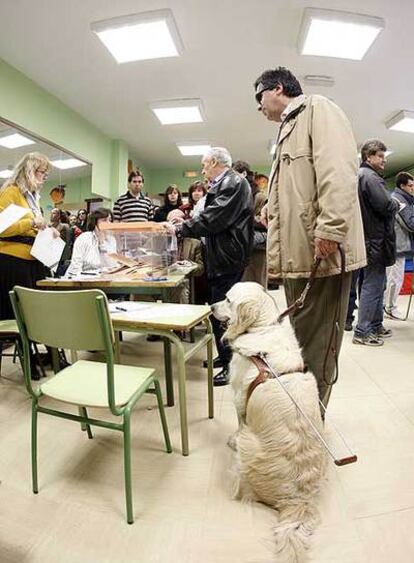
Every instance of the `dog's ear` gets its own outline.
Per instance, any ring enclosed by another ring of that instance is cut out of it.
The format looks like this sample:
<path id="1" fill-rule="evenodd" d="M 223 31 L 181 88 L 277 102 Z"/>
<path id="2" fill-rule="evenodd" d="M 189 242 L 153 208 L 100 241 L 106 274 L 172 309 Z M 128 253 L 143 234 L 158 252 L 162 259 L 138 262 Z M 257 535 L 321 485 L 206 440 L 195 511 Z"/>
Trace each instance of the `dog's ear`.
<path id="1" fill-rule="evenodd" d="M 235 339 L 239 335 L 244 333 L 251 325 L 253 325 L 258 318 L 260 313 L 258 306 L 257 300 L 248 300 L 237 305 L 236 311 L 234 317 L 231 318 L 227 330 L 223 336 L 223 338 L 230 341 Z"/>

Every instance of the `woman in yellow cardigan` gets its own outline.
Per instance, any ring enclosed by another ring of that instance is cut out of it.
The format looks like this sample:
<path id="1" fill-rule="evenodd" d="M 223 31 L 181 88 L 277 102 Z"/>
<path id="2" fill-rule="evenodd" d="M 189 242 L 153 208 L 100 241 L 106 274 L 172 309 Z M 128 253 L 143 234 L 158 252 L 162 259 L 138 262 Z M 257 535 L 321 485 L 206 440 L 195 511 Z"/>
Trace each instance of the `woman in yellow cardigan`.
<path id="1" fill-rule="evenodd" d="M 27 214 L 0 234 L 0 320 L 14 318 L 14 316 L 9 297 L 9 291 L 16 285 L 32 288 L 36 288 L 36 282 L 45 276 L 45 269 L 43 265 L 31 256 L 30 251 L 38 230 L 46 228 L 46 223 L 42 216 L 39 204 L 40 197 L 39 192 L 48 176 L 51 166 L 47 157 L 37 152 L 33 152 L 25 155 L 16 166 L 11 177 L 6 181 L 0 189 L 0 213 L 12 203 L 27 209 Z"/>

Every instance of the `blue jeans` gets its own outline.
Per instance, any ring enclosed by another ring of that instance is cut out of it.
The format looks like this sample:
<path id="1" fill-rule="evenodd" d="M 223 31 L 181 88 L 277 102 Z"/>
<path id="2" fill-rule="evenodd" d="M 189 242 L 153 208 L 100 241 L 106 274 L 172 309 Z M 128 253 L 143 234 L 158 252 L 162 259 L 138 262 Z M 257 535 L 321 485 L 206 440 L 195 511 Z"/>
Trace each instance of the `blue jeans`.
<path id="1" fill-rule="evenodd" d="M 383 325 L 383 298 L 386 282 L 386 271 L 385 266 L 376 264 L 374 265 L 367 265 L 363 270 L 364 276 L 361 288 L 358 312 L 358 322 L 355 331 L 355 336 L 360 337 L 364 337 L 378 330 Z"/>

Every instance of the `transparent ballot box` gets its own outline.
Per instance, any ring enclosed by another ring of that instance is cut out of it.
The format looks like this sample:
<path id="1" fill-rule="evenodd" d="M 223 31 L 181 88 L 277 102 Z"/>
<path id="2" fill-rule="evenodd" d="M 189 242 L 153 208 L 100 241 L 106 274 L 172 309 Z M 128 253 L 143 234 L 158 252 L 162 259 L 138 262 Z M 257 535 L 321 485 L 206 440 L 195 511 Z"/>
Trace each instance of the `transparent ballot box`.
<path id="1" fill-rule="evenodd" d="M 115 262 L 114 267 L 106 270 L 105 274 L 115 278 L 124 277 L 131 279 L 139 279 L 147 277 L 158 277 L 167 275 L 172 267 L 178 260 L 177 243 L 176 236 L 166 232 L 162 225 L 152 222 L 138 222 L 124 223 L 105 223 L 99 226 L 105 233 L 107 239 L 112 241 L 111 247 L 117 251 L 108 252 L 108 257 Z"/>

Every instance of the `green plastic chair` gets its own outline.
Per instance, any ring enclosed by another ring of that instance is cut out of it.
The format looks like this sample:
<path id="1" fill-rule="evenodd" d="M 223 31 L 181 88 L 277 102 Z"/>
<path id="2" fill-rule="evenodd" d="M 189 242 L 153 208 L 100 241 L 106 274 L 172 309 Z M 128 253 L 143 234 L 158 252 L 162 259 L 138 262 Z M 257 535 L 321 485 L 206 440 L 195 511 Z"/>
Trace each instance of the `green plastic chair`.
<path id="1" fill-rule="evenodd" d="M 105 294 L 99 290 L 57 292 L 34 290 L 16 286 L 10 295 L 23 345 L 23 358 L 25 385 L 32 399 L 32 418 L 31 447 L 33 492 L 38 494 L 37 453 L 37 413 L 42 413 L 78 422 L 86 426 L 88 437 L 92 438 L 91 425 L 122 431 L 124 438 L 124 464 L 127 522 L 133 524 L 133 513 L 131 475 L 130 420 L 131 412 L 140 397 L 146 392 L 156 394 L 167 453 L 172 451 L 159 382 L 154 376 L 154 369 L 114 364 L 114 335 Z M 29 352 L 30 341 L 45 344 L 53 348 L 64 348 L 72 350 L 86 350 L 105 351 L 106 363 L 79 360 L 36 388 L 32 387 Z M 43 394 L 61 402 L 78 406 L 79 415 L 72 414 L 42 406 L 39 402 Z M 122 424 L 89 418 L 86 407 L 110 409 L 111 413 L 117 417 L 122 417 Z"/>

